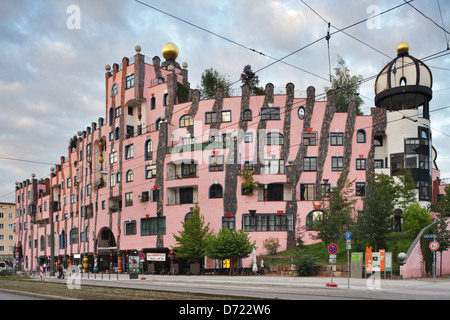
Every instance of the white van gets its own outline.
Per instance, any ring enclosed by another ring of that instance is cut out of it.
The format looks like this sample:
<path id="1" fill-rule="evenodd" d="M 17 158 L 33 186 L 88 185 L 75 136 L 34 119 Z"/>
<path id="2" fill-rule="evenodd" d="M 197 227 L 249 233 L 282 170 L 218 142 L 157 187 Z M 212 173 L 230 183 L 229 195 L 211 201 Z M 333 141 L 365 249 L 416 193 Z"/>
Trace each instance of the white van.
<path id="1" fill-rule="evenodd" d="M 5 268 L 6 270 L 6 263 L 4 261 L 0 261 L 0 272 L 2 272 Z"/>

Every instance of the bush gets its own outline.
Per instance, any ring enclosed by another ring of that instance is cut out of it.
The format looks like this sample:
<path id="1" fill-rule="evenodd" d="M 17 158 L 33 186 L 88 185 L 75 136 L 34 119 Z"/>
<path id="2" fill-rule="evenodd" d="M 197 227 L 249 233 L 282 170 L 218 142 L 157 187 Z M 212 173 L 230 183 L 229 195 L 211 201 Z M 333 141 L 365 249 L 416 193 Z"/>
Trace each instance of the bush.
<path id="1" fill-rule="evenodd" d="M 264 248 L 266 249 L 269 255 L 273 255 L 277 253 L 278 251 L 279 246 L 280 248 L 279 239 L 277 238 L 270 237 L 266 239 L 265 239 L 263 243 Z"/>
<path id="2" fill-rule="evenodd" d="M 308 276 L 312 274 L 317 258 L 313 255 L 306 249 L 302 249 L 296 248 L 295 253 L 294 261 L 293 262 L 296 266 L 296 271 L 298 276 Z"/>

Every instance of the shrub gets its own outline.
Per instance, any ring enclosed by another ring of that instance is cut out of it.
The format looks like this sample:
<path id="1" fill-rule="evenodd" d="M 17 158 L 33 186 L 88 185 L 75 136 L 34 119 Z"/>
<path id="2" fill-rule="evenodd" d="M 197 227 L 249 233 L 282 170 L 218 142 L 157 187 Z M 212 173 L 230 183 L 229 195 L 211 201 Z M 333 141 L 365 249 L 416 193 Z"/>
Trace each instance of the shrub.
<path id="1" fill-rule="evenodd" d="M 277 253 L 278 251 L 279 246 L 280 248 L 279 239 L 277 238 L 270 237 L 266 239 L 265 239 L 263 243 L 264 248 L 266 249 L 269 255 L 273 255 Z"/>
<path id="2" fill-rule="evenodd" d="M 306 249 L 304 249 L 296 248 L 295 252 L 295 256 L 293 262 L 296 266 L 296 271 L 298 276 L 307 276 L 311 275 L 314 269 L 315 263 L 315 262 L 317 258 Z"/>

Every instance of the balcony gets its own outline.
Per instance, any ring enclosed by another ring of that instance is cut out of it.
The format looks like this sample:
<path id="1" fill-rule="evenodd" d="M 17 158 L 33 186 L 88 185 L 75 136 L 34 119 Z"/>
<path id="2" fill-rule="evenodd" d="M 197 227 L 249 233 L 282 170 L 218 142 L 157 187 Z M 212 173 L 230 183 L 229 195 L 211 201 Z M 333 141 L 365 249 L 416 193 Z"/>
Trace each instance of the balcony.
<path id="1" fill-rule="evenodd" d="M 186 163 L 176 164 L 172 163 L 168 164 L 167 169 L 167 180 L 173 180 L 190 178 L 194 178 L 198 177 L 198 168 L 197 170 L 198 165 L 193 161 L 189 163 Z"/>
<path id="2" fill-rule="evenodd" d="M 169 188 L 167 189 L 168 205 L 191 204 L 198 203 L 198 190 L 197 186 L 192 186 L 194 187 L 185 187 Z"/>

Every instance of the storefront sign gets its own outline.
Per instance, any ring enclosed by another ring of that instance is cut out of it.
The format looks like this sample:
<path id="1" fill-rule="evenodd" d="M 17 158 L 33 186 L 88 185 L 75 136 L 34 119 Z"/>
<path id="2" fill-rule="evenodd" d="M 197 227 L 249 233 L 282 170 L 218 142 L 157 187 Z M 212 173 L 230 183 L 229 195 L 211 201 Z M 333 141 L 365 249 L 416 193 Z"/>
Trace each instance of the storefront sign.
<path id="1" fill-rule="evenodd" d="M 166 254 L 164 253 L 147 253 L 147 261 L 166 261 Z"/>

